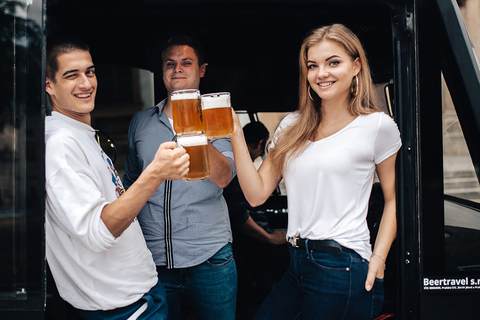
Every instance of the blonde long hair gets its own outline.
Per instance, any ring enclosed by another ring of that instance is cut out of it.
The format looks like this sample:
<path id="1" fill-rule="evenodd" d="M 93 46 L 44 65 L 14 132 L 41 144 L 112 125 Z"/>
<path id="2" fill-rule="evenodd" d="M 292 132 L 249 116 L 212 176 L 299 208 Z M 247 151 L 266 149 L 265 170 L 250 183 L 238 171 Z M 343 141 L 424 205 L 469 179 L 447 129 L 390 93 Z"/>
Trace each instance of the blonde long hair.
<path id="1" fill-rule="evenodd" d="M 308 52 L 309 48 L 320 43 L 321 41 L 328 40 L 334 41 L 342 45 L 353 60 L 359 58 L 361 65 L 361 69 L 357 76 L 358 78 L 358 89 L 355 77 L 352 79 L 352 83 L 349 106 L 349 111 L 354 115 L 358 115 L 369 114 L 379 110 L 376 105 L 373 84 L 365 52 L 361 43 L 357 36 L 349 29 L 343 25 L 339 24 L 333 24 L 312 30 L 303 41 L 299 56 L 299 66 L 300 70 L 299 81 L 299 107 L 296 112 L 298 116 L 292 125 L 282 131 L 270 153 L 272 158 L 272 168 L 274 172 L 283 172 L 289 160 L 300 155 L 308 145 L 309 141 L 314 139 L 317 128 L 322 121 L 321 108 L 321 99 L 310 87 L 307 78 L 307 70 Z"/>

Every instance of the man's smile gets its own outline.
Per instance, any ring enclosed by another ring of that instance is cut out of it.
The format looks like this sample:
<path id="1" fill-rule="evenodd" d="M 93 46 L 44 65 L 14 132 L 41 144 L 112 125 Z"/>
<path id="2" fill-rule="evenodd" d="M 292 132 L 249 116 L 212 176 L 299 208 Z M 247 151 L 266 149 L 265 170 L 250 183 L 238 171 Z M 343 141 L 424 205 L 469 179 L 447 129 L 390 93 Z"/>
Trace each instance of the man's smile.
<path id="1" fill-rule="evenodd" d="M 81 99 L 85 99 L 91 97 L 91 96 L 93 92 L 89 93 L 79 94 L 74 94 L 74 96 Z"/>

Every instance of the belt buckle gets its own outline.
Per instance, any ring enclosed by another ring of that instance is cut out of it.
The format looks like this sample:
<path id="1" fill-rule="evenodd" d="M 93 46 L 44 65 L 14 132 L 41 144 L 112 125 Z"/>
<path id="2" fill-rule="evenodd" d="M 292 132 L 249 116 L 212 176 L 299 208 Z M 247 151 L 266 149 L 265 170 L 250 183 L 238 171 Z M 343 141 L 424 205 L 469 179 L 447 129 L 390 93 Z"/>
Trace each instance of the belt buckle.
<path id="1" fill-rule="evenodd" d="M 299 246 L 297 242 L 297 240 L 300 238 L 296 237 L 292 237 L 291 239 L 290 237 L 290 245 L 291 243 L 292 247 L 297 248 L 299 248 Z"/>

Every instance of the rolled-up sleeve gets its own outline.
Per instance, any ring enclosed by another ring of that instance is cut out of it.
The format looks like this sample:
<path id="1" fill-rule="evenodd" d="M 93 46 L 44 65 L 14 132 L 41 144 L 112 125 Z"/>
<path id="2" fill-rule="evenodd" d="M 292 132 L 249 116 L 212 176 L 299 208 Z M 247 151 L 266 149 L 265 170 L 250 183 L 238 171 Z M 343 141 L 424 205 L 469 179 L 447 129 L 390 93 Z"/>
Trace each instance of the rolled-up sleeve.
<path id="1" fill-rule="evenodd" d="M 48 222 L 57 229 L 57 236 L 67 241 L 78 241 L 95 252 L 100 252 L 109 249 L 116 243 L 116 239 L 110 232 L 101 218 L 102 211 L 105 206 L 116 199 L 115 190 L 111 174 L 107 169 L 107 164 L 100 156 L 100 149 L 86 150 L 86 146 L 78 143 L 72 136 L 60 131 L 56 136 L 50 138 L 46 147 L 46 205 Z M 64 239 L 67 235 L 71 239 Z"/>
<path id="2" fill-rule="evenodd" d="M 47 181 L 47 186 L 46 190 L 48 195 L 46 204 L 48 209 L 50 222 L 54 224 L 66 234 L 80 242 L 95 252 L 99 252 L 107 250 L 113 246 L 116 241 L 115 237 L 111 234 L 101 218 L 101 214 L 103 209 L 108 203 L 101 193 L 90 178 L 84 175 L 67 168 L 63 168 Z"/>

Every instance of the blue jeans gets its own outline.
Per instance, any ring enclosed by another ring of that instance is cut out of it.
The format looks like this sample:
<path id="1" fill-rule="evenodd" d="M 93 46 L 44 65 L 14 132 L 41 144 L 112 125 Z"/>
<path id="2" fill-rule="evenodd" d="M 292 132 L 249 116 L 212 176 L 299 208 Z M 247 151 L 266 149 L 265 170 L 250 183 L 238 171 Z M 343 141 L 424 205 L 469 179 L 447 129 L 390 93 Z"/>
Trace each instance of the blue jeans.
<path id="1" fill-rule="evenodd" d="M 306 248 L 294 248 L 289 245 L 290 253 L 290 267 L 265 300 L 253 320 L 273 319 L 278 320 L 286 319 L 325 320 L 345 320 L 350 319 L 354 320 L 373 319 L 380 314 L 383 303 L 383 279 L 376 279 L 374 286 L 370 292 L 365 290 L 365 284 L 368 268 L 368 262 L 352 250 L 346 249 L 339 255 L 310 251 Z"/>
<path id="2" fill-rule="evenodd" d="M 167 291 L 167 299 L 169 311 L 169 320 L 175 320 L 180 319 L 180 304 L 181 296 L 184 292 L 189 295 L 196 313 L 197 319 L 212 320 L 234 320 L 236 311 L 237 277 L 237 273 L 231 245 L 227 244 L 222 248 L 213 256 L 202 264 L 193 267 L 176 269 L 167 269 L 164 267 L 157 267 L 158 276 Z"/>
<path id="3" fill-rule="evenodd" d="M 123 320 L 129 317 L 147 301 L 147 308 L 138 316 L 137 320 L 167 320 L 168 313 L 167 308 L 166 295 L 165 290 L 161 283 L 157 281 L 157 284 L 139 300 L 131 305 L 106 311 L 100 310 L 95 311 L 77 310 L 82 317 L 89 320 Z"/>

